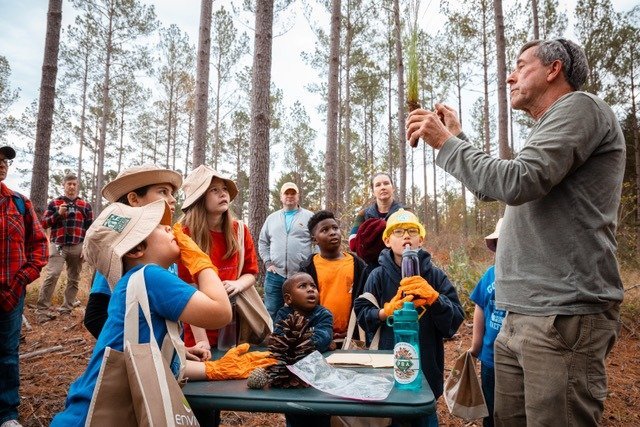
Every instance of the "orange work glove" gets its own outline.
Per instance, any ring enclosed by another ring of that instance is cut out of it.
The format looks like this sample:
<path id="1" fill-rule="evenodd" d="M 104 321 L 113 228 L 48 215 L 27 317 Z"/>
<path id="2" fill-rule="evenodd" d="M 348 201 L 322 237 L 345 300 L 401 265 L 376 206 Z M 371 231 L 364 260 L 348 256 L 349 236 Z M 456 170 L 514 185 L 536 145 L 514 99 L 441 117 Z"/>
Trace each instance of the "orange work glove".
<path id="1" fill-rule="evenodd" d="M 258 367 L 266 368 L 277 363 L 277 360 L 269 357 L 272 353 L 265 351 L 258 351 L 248 352 L 249 346 L 248 342 L 229 349 L 223 357 L 218 360 L 205 362 L 205 373 L 208 380 L 234 380 L 247 378 L 254 369 Z"/>
<path id="2" fill-rule="evenodd" d="M 383 305 L 383 310 L 387 317 L 392 316 L 394 311 L 400 309 L 404 303 L 404 302 L 408 302 L 413 300 L 414 296 L 412 295 L 408 295 L 404 297 L 402 295 L 402 291 L 399 289 L 396 295 L 388 302 Z"/>
<path id="3" fill-rule="evenodd" d="M 176 223 L 173 227 L 173 232 L 180 249 L 180 260 L 195 280 L 199 272 L 207 268 L 211 268 L 215 269 L 209 256 L 201 250 L 197 244 L 187 235 L 183 232 L 181 223 Z"/>
<path id="4" fill-rule="evenodd" d="M 422 277 L 417 275 L 401 279 L 399 290 L 407 295 L 412 295 L 415 297 L 414 304 L 418 307 L 426 305 L 430 306 L 432 304 L 437 300 L 439 293 Z"/>

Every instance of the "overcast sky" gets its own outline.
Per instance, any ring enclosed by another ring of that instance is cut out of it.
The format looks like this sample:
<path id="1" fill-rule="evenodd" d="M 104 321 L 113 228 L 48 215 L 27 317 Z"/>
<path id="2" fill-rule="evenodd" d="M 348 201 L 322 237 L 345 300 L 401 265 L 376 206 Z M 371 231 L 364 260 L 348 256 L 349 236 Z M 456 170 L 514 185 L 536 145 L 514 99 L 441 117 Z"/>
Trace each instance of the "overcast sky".
<path id="1" fill-rule="evenodd" d="M 20 99 L 12 106 L 11 113 L 18 117 L 27 105 L 37 98 L 40 83 L 46 25 L 47 0 L 0 0 L 0 54 L 7 58 L 11 67 L 10 85 L 14 89 L 20 89 Z M 290 107 L 297 99 L 304 99 L 304 104 L 318 133 L 318 144 L 323 145 L 325 131 L 322 119 L 315 111 L 321 100 L 315 95 L 311 95 L 305 90 L 305 86 L 316 78 L 316 71 L 305 65 L 300 57 L 302 51 L 313 51 L 315 37 L 297 5 L 289 14 L 292 19 L 289 31 L 274 40 L 272 78 L 276 86 L 283 89 L 285 99 L 284 105 Z M 198 23 L 200 14 L 200 0 L 156 0 L 147 2 L 155 5 L 157 17 L 164 28 L 174 23 L 182 30 L 187 32 L 192 44 L 197 44 Z M 422 0 L 421 27 L 431 29 L 439 27 L 437 13 L 439 0 Z M 65 0 L 63 4 L 63 30 L 73 22 L 74 12 L 69 1 Z M 612 0 L 616 11 L 628 10 L 639 2 L 636 0 Z M 251 47 L 253 46 L 252 21 L 247 23 L 236 22 L 236 26 L 249 34 Z M 561 7 L 568 11 L 573 11 L 576 0 L 560 1 Z M 214 0 L 214 11 L 223 3 L 229 11 L 229 0 L 223 1 Z M 319 23 L 328 25 L 326 16 L 315 17 Z M 505 0 L 503 4 L 508 5 L 509 0 Z M 6 143 L 16 143 L 9 139 Z M 9 177 L 7 184 L 11 182 Z"/>

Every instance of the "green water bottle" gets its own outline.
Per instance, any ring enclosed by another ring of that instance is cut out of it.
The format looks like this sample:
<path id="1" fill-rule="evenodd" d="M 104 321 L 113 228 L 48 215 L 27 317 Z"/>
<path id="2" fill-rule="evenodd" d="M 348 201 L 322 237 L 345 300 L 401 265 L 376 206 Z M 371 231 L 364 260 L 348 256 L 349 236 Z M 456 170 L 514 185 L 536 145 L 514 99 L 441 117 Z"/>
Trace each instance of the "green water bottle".
<path id="1" fill-rule="evenodd" d="M 419 390 L 422 386 L 422 374 L 420 365 L 419 332 L 418 314 L 412 302 L 405 302 L 400 310 L 395 310 L 392 317 L 387 318 L 387 324 L 393 328 L 395 345 L 393 350 L 394 360 L 394 373 L 395 387 L 399 389 L 408 390 Z"/>

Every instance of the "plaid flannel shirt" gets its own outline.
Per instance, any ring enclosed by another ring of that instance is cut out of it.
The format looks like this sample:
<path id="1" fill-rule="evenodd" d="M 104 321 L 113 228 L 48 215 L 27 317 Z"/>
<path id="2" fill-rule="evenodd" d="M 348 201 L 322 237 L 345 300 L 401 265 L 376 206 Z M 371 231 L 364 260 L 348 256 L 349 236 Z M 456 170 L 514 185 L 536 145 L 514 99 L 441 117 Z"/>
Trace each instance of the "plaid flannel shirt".
<path id="1" fill-rule="evenodd" d="M 43 267 L 48 263 L 48 245 L 46 236 L 29 200 L 24 198 L 25 206 L 24 216 L 20 213 L 13 200 L 14 192 L 7 187 L 4 183 L 0 182 L 0 305 L 0 310 L 8 312 L 14 309 L 24 292 L 27 285 L 38 278 Z"/>
<path id="2" fill-rule="evenodd" d="M 65 196 L 60 196 L 50 202 L 44 215 L 42 222 L 44 228 L 51 228 L 50 241 L 58 246 L 74 245 L 83 243 L 86 231 L 93 221 L 93 212 L 90 204 L 78 197 L 73 200 Z M 63 204 L 71 205 L 67 213 L 64 217 L 58 213 L 58 207 Z"/>

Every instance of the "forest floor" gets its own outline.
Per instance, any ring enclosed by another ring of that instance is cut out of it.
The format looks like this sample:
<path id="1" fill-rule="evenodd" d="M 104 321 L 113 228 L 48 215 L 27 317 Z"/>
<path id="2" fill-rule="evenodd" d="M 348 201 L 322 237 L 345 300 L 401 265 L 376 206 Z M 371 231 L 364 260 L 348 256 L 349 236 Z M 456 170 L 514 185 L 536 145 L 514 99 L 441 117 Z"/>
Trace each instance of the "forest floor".
<path id="1" fill-rule="evenodd" d="M 34 308 L 39 281 L 29 287 L 25 312 L 32 329 L 23 328 L 24 340 L 19 348 L 22 356 L 61 345 L 61 349 L 21 359 L 21 393 L 20 417 L 24 427 L 47 427 L 53 415 L 63 409 L 69 385 L 83 372 L 91 354 L 95 341 L 82 324 L 87 297 L 88 277 L 83 277 L 81 284 L 82 289 L 78 296 L 82 304 L 71 313 L 41 325 L 36 322 Z M 637 359 L 640 349 L 640 287 L 634 284 L 626 293 L 622 311 L 624 324 L 618 341 L 608 359 L 607 368 L 609 383 L 609 393 L 602 422 L 602 426 L 619 426 L 640 425 L 640 413 L 637 409 L 640 404 L 640 366 Z M 284 417 L 280 414 L 222 412 L 222 426 L 284 426 Z M 447 374 L 456 358 L 470 347 L 471 335 L 471 319 L 466 319 L 454 338 L 445 343 L 446 365 Z M 442 397 L 438 403 L 438 415 L 441 426 L 482 426 L 481 422 L 465 422 L 449 415 Z M 59 303 L 61 298 L 59 288 L 54 297 L 54 303 Z M 64 283 L 62 276 L 58 287 Z"/>

